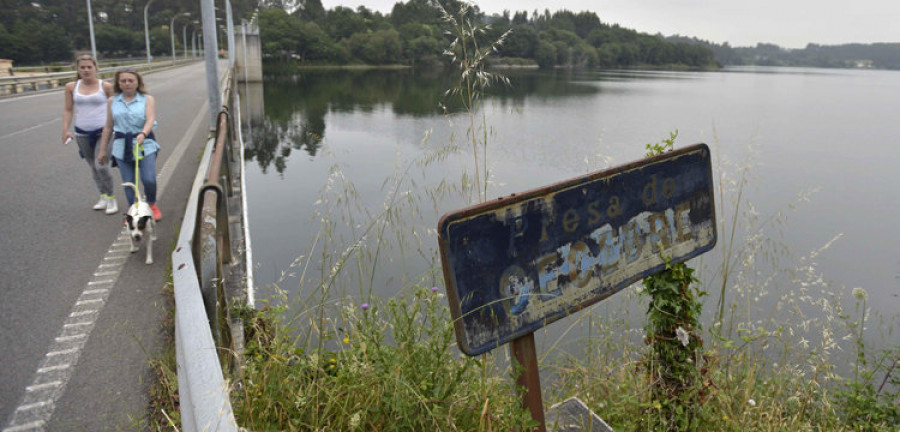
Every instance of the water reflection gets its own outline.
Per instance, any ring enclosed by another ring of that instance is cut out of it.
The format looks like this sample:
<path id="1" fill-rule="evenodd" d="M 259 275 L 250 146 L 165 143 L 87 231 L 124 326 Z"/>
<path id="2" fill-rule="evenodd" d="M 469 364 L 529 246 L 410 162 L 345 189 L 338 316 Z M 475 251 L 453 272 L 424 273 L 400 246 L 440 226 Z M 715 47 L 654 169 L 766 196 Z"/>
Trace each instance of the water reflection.
<path id="1" fill-rule="evenodd" d="M 371 113 L 380 109 L 388 109 L 397 117 L 427 118 L 461 113 L 465 110 L 457 97 L 447 96 L 446 91 L 456 85 L 457 75 L 447 70 L 332 70 L 300 70 L 282 67 L 266 68 L 265 83 L 261 96 L 250 99 L 265 100 L 264 117 L 254 116 L 247 127 L 249 145 L 245 157 L 258 163 L 264 173 L 271 166 L 279 173 L 283 174 L 288 165 L 286 161 L 295 150 L 304 152 L 310 158 L 316 157 L 327 135 L 326 116 L 332 113 Z M 510 87 L 495 82 L 485 93 L 485 99 L 505 109 L 521 106 L 530 98 L 542 101 L 569 98 L 590 98 L 601 92 L 600 87 L 574 79 L 571 71 L 515 71 L 503 72 L 511 81 Z M 593 76 L 590 81 L 607 79 L 617 80 L 622 78 L 614 75 L 607 78 Z"/>

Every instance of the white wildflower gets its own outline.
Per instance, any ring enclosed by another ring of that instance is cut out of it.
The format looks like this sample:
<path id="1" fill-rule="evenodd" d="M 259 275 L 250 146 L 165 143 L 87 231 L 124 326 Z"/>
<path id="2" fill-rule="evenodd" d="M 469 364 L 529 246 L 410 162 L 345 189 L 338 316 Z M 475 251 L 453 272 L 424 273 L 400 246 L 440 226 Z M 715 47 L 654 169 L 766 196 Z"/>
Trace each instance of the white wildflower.
<path id="1" fill-rule="evenodd" d="M 307 399 L 305 395 L 301 394 L 296 397 L 294 402 L 295 404 L 296 409 L 300 410 L 300 409 L 306 405 L 308 400 Z"/>
<path id="2" fill-rule="evenodd" d="M 852 289 L 852 294 L 857 300 L 862 301 L 866 300 L 867 294 L 866 290 L 860 287 L 856 287 Z"/>
<path id="3" fill-rule="evenodd" d="M 361 419 L 361 417 L 360 412 L 356 411 L 351 417 L 349 423 L 351 429 L 355 429 L 359 427 Z"/>
<path id="4" fill-rule="evenodd" d="M 680 326 L 676 329 L 676 338 L 681 342 L 684 347 L 687 347 L 689 343 L 689 335 L 687 331 L 685 330 Z"/>
<path id="5" fill-rule="evenodd" d="M 749 398 L 748 403 L 751 407 L 755 407 L 756 405 L 756 401 L 754 399 L 750 399 Z"/>

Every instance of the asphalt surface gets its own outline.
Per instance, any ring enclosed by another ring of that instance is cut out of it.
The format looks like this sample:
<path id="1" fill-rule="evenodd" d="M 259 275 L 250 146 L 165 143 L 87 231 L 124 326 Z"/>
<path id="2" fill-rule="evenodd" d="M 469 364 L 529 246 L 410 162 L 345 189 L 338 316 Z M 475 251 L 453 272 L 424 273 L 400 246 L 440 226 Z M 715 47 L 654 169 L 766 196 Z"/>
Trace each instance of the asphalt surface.
<path id="1" fill-rule="evenodd" d="M 109 215 L 90 209 L 99 196 L 86 163 L 77 156 L 77 145 L 64 146 L 60 143 L 64 95 L 60 90 L 0 100 L 0 297 L 0 429 L 8 429 L 14 413 L 27 411 L 26 392 L 33 392 L 38 370 L 48 357 L 82 296 L 121 233 L 122 215 Z M 149 408 L 148 384 L 153 377 L 150 360 L 159 357 L 166 344 L 161 325 L 169 313 L 163 293 L 174 244 L 209 128 L 204 63 L 149 74 L 145 78 L 148 90 L 156 99 L 158 127 L 156 135 L 163 148 L 157 160 L 158 181 L 162 189 L 157 201 L 163 215 L 154 249 L 155 264 L 144 265 L 144 249 L 127 257 L 110 288 L 93 326 L 67 373 L 65 381 L 50 403 L 40 407 L 49 417 L 43 428 L 50 431 L 74 431 L 145 430 Z M 120 212 L 127 206 L 118 171 L 113 173 Z M 188 146 L 179 160 L 169 160 L 179 142 Z"/>

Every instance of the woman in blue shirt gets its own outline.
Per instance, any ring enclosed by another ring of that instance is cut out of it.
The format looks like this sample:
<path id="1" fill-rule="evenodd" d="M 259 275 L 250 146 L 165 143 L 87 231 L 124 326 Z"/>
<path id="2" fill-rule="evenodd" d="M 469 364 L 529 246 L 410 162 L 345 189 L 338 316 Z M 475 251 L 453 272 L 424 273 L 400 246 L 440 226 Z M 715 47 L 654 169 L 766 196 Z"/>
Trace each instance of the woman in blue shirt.
<path id="1" fill-rule="evenodd" d="M 105 164 L 107 159 L 107 144 L 111 135 L 113 139 L 111 154 L 118 165 L 123 183 L 136 183 L 135 174 L 135 163 L 138 162 L 140 179 L 147 201 L 153 212 L 155 220 L 161 220 L 161 213 L 156 204 L 156 156 L 160 147 L 156 141 L 153 129 L 155 122 L 155 102 L 153 97 L 147 94 L 142 77 L 134 68 L 122 68 L 115 73 L 114 88 L 115 96 L 108 99 L 107 120 L 102 133 L 100 150 L 97 157 L 98 163 Z M 135 201 L 134 191 L 130 188 L 125 188 L 129 208 Z"/>

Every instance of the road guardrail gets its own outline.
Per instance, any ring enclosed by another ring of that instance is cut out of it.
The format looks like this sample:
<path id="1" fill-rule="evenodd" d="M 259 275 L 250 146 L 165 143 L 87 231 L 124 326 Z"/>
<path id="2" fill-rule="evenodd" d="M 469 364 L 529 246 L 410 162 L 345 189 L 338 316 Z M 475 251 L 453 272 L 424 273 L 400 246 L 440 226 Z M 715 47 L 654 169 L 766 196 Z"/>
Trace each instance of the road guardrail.
<path id="1" fill-rule="evenodd" d="M 38 73 L 24 75 L 4 76 L 0 78 L 0 96 L 7 95 L 20 94 L 24 92 L 45 90 L 57 88 L 77 79 L 77 74 L 74 70 L 64 72 Z M 148 64 L 144 63 L 127 65 L 136 69 L 140 72 L 156 71 L 187 63 L 199 61 L 203 59 L 183 59 L 174 61 L 159 61 Z M 122 64 L 112 67 L 101 68 L 98 72 L 98 77 L 102 79 L 111 79 L 119 68 L 126 65 Z M 14 72 L 21 69 L 15 67 Z"/>
<path id="2" fill-rule="evenodd" d="M 208 140 L 186 209 L 176 249 L 172 254 L 174 287 L 176 308 L 175 320 L 176 354 L 182 430 L 188 432 L 213 430 L 230 432 L 238 430 L 229 399 L 229 389 L 224 379 L 223 365 L 233 369 L 238 364 L 243 345 L 243 325 L 240 319 L 230 315 L 230 301 L 246 302 L 246 279 L 251 270 L 245 267 L 244 251 L 246 242 L 244 232 L 245 215 L 242 200 L 242 148 L 234 145 L 233 137 L 241 132 L 235 127 L 230 108 L 235 106 L 233 70 L 228 70 L 222 86 L 223 105 L 218 117 L 215 135 Z"/>

